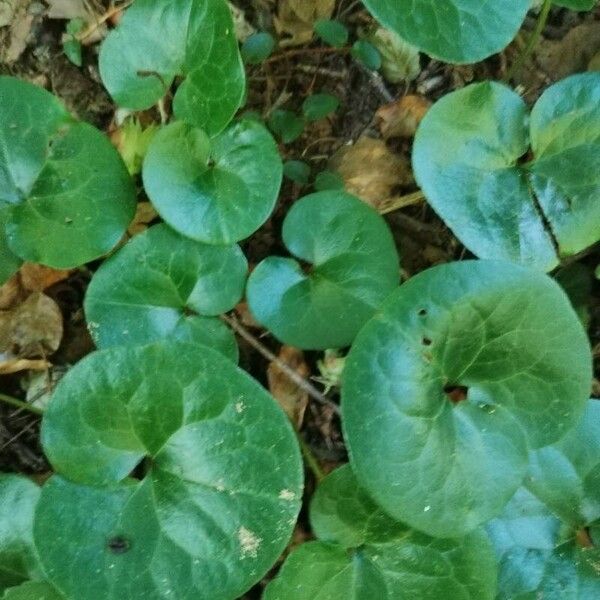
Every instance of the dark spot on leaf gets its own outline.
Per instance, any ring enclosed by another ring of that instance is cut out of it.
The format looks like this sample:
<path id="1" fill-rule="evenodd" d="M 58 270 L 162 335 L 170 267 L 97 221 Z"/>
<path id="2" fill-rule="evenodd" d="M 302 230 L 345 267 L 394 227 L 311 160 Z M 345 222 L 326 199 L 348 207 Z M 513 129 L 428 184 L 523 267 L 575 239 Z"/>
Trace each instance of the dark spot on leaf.
<path id="1" fill-rule="evenodd" d="M 590 529 L 587 527 L 585 527 L 576 532 L 576 540 L 579 546 L 583 548 L 593 548 L 594 544 L 592 538 L 590 534 Z"/>
<path id="2" fill-rule="evenodd" d="M 430 346 L 432 344 L 432 340 L 431 339 L 427 337 L 423 337 L 422 340 L 422 344 L 426 346 Z"/>
<path id="3" fill-rule="evenodd" d="M 426 316 L 427 314 L 427 310 L 423 308 L 419 310 L 418 313 L 419 316 Z"/>
<path id="4" fill-rule="evenodd" d="M 444 387 L 444 391 L 450 400 L 453 404 L 457 404 L 462 401 L 466 400 L 468 393 L 468 387 L 464 386 L 456 385 L 447 385 Z"/>
<path id="5" fill-rule="evenodd" d="M 110 538 L 107 543 L 108 550 L 114 554 L 121 554 L 125 553 L 130 550 L 131 546 L 130 540 L 124 536 L 119 535 Z"/>
<path id="6" fill-rule="evenodd" d="M 207 162 L 208 169 L 209 168 L 214 168 L 216 164 L 216 161 L 212 158 L 210 158 Z"/>
<path id="7" fill-rule="evenodd" d="M 183 312 L 184 316 L 198 316 L 199 313 L 193 309 L 187 306 L 184 306 L 183 308 Z"/>

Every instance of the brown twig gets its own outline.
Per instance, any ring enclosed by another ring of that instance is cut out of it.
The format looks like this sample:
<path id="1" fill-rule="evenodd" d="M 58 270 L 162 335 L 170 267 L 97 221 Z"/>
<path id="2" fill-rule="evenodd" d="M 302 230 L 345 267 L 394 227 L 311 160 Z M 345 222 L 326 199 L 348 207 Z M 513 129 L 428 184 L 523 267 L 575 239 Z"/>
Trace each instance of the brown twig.
<path id="1" fill-rule="evenodd" d="M 132 5 L 134 0 L 127 0 L 121 4 L 112 6 L 92 24 L 75 36 L 78 41 L 82 42 L 90 36 L 103 24 L 121 11 Z"/>
<path id="2" fill-rule="evenodd" d="M 286 60 L 292 57 L 296 56 L 316 54 L 316 55 L 331 54 L 348 54 L 352 48 L 348 47 L 344 47 L 340 48 L 334 47 L 318 47 L 314 48 L 302 48 L 289 50 L 273 56 L 263 62 L 262 64 L 269 64 L 283 60 Z"/>
<path id="3" fill-rule="evenodd" d="M 226 323 L 241 337 L 246 341 L 264 357 L 271 362 L 275 363 L 280 370 L 292 381 L 306 392 L 312 398 L 321 404 L 329 407 L 336 415 L 340 415 L 340 407 L 328 398 L 308 381 L 300 375 L 286 363 L 279 358 L 265 346 L 236 319 L 227 315 L 221 315 L 221 319 Z"/>

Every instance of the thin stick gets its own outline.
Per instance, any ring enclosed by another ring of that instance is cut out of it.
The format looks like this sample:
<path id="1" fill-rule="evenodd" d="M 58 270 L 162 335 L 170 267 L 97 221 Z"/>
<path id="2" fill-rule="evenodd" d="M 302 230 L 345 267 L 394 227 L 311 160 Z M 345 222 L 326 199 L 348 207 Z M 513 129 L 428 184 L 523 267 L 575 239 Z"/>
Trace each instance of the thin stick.
<path id="1" fill-rule="evenodd" d="M 43 415 L 43 410 L 36 407 L 28 403 L 4 394 L 0 394 L 0 401 L 19 409 L 23 409 L 39 416 Z"/>
<path id="2" fill-rule="evenodd" d="M 519 73 L 525 62 L 528 59 L 535 48 L 546 25 L 552 5 L 552 0 L 544 0 L 535 28 L 530 37 L 525 48 L 521 53 L 517 60 L 509 70 L 505 78 L 507 82 L 514 78 Z"/>
<path id="3" fill-rule="evenodd" d="M 417 204 L 421 202 L 426 198 L 420 189 L 419 191 L 409 194 L 393 198 L 385 202 L 383 206 L 379 210 L 380 214 L 386 214 L 394 211 L 403 208 Z"/>
<path id="4" fill-rule="evenodd" d="M 317 482 L 320 483 L 324 479 L 325 475 L 318 462 L 318 461 L 309 445 L 306 442 L 298 432 L 297 436 L 302 453 L 306 464 L 313 474 Z"/>
<path id="5" fill-rule="evenodd" d="M 120 5 L 111 6 L 102 16 L 100 16 L 96 22 L 90 25 L 84 30 L 75 36 L 80 43 L 91 35 L 103 24 L 121 11 L 132 5 L 134 0 L 128 0 Z"/>
<path id="6" fill-rule="evenodd" d="M 347 47 L 337 48 L 339 47 L 317 47 L 315 48 L 302 48 L 289 50 L 273 56 L 264 61 L 263 64 L 270 64 L 281 60 L 285 60 L 291 57 L 302 55 L 308 55 L 315 54 L 319 55 L 328 54 L 346 54 L 350 52 L 351 48 Z"/>
<path id="7" fill-rule="evenodd" d="M 301 376 L 292 368 L 278 357 L 265 346 L 242 325 L 236 319 L 226 315 L 221 315 L 221 319 L 226 323 L 241 337 L 246 341 L 264 357 L 268 360 L 276 364 L 279 369 L 292 381 L 306 392 L 315 400 L 320 403 L 331 408 L 336 415 L 340 415 L 340 407 L 329 399 L 308 381 Z"/>

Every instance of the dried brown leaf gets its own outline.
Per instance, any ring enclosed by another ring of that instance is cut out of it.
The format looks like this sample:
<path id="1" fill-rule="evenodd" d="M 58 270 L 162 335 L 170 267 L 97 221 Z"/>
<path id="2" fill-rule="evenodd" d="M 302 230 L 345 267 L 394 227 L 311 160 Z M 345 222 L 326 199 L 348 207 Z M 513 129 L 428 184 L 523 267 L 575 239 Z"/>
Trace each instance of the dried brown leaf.
<path id="1" fill-rule="evenodd" d="M 268 383 L 270 392 L 279 403 L 297 429 L 301 427 L 309 398 L 308 393 L 291 380 L 281 369 L 276 362 L 271 362 L 268 367 L 267 372 Z M 304 359 L 303 352 L 290 346 L 282 346 L 278 358 L 304 378 L 309 377 L 310 371 Z"/>
<path id="2" fill-rule="evenodd" d="M 390 199 L 398 195 L 397 191 L 400 186 L 410 185 L 413 179 L 408 159 L 391 151 L 384 141 L 362 136 L 355 144 L 341 148 L 332 159 L 330 167 L 340 174 L 344 181 L 346 190 L 355 195 L 378 210 L 389 203 Z"/>
<path id="3" fill-rule="evenodd" d="M 68 278 L 74 270 L 60 270 L 45 266 L 33 263 L 24 263 L 19 271 L 21 283 L 25 291 L 30 292 L 41 292 L 53 285 Z"/>
<path id="4" fill-rule="evenodd" d="M 422 96 L 418 95 L 407 95 L 397 101 L 383 106 L 378 109 L 376 115 L 379 120 L 379 128 L 384 138 L 386 139 L 398 137 L 403 138 L 410 138 L 414 137 L 417 127 L 431 105 L 431 102 Z"/>
<path id="5" fill-rule="evenodd" d="M 278 34 L 289 36 L 281 41 L 281 46 L 292 46 L 301 45 L 309 42 L 313 38 L 315 21 L 319 19 L 327 19 L 332 16 L 335 5 L 335 0 L 280 0 L 278 7 L 278 13 L 274 20 L 275 28 Z"/>

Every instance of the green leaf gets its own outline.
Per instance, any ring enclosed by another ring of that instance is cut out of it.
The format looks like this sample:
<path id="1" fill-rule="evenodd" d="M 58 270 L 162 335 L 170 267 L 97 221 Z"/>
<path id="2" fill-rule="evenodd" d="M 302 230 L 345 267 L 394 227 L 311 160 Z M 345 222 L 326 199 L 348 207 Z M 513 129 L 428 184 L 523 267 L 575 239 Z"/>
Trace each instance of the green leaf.
<path id="1" fill-rule="evenodd" d="M 233 308 L 243 295 L 247 270 L 246 259 L 238 246 L 210 246 L 182 237 L 164 225 L 158 225 L 137 236 L 102 265 L 93 278 L 86 294 L 85 311 L 91 335 L 99 349 L 122 344 L 140 345 L 165 338 L 194 342 L 212 347 L 235 361 L 238 353 L 235 337 L 229 328 L 216 316 Z"/>
<path id="2" fill-rule="evenodd" d="M 382 64 L 382 58 L 377 48 L 372 44 L 364 40 L 357 40 L 352 47 L 351 53 L 353 57 L 363 63 L 368 68 L 372 70 L 376 70 L 380 68 Z"/>
<path id="3" fill-rule="evenodd" d="M 65 54 L 70 61 L 78 67 L 82 67 L 82 53 L 81 42 L 77 39 L 77 35 L 83 30 L 86 24 L 84 20 L 80 18 L 71 19 L 67 24 L 66 31 L 62 41 Z"/>
<path id="4" fill-rule="evenodd" d="M 310 176 L 310 166 L 303 161 L 291 160 L 283 164 L 283 173 L 287 178 L 300 185 L 305 185 L 308 183 Z"/>
<path id="5" fill-rule="evenodd" d="M 286 416 L 260 385 L 213 350 L 178 342 L 162 342 L 141 347 L 119 347 L 90 354 L 69 371 L 58 385 L 43 419 L 42 438 L 45 451 L 57 473 L 43 488 L 35 517 L 33 538 L 47 578 L 67 597 L 91 600 L 136 600 L 140 598 L 169 598 L 203 600 L 228 600 L 239 596 L 263 576 L 286 546 L 299 511 L 302 492 L 302 467 L 296 438 Z M 142 481 L 125 478 L 143 460 L 144 472 Z"/>
<path id="6" fill-rule="evenodd" d="M 413 154 L 415 175 L 430 204 L 465 245 L 481 258 L 503 258 L 545 270 L 553 269 L 562 258 L 576 254 L 597 241 L 600 232 L 600 74 L 590 73 L 570 77 L 549 88 L 538 101 L 529 117 L 523 100 L 507 87 L 489 82 L 473 85 L 444 97 L 428 111 L 417 132 Z M 530 149 L 532 157 L 528 162 L 521 162 Z"/>
<path id="7" fill-rule="evenodd" d="M 476 62 L 498 52 L 508 45 L 518 31 L 530 6 L 530 0 L 496 0 L 492 2 L 483 2 L 479 0 L 447 0 L 443 2 L 436 0 L 364 0 L 364 4 L 377 20 L 432 57 L 454 63 L 469 63 Z"/>
<path id="8" fill-rule="evenodd" d="M 45 582 L 33 581 L 23 583 L 19 586 L 8 589 L 2 597 L 2 600 L 64 600 L 64 598 L 49 584 Z"/>
<path id="9" fill-rule="evenodd" d="M 134 186 L 117 152 L 105 136 L 90 125 L 74 121 L 55 97 L 37 86 L 9 77 L 0 77 L 0 224 L 4 222 L 4 233 L 0 234 L 14 255 L 31 262 L 38 262 L 57 268 L 72 268 L 97 258 L 108 252 L 119 242 L 134 214 Z M 16 268 L 17 260 L 9 258 L 8 272 Z"/>
<path id="10" fill-rule="evenodd" d="M 268 122 L 269 127 L 274 134 L 280 138 L 282 142 L 286 144 L 294 141 L 303 133 L 305 126 L 305 122 L 303 118 L 291 111 L 280 109 L 275 109 L 269 117 Z"/>
<path id="11" fill-rule="evenodd" d="M 329 170 L 324 170 L 317 175 L 315 179 L 314 186 L 316 191 L 344 190 L 345 186 L 343 178 L 337 172 Z"/>
<path id="12" fill-rule="evenodd" d="M 33 543 L 33 520 L 34 510 L 40 494 L 40 488 L 29 480 L 15 475 L 0 474 L 0 592 L 10 587 L 15 586 L 39 574 Z"/>
<path id="13" fill-rule="evenodd" d="M 399 281 L 398 257 L 392 236 L 385 222 L 376 212 L 356 198 L 343 192 L 320 192 L 305 197 L 294 204 L 283 224 L 283 241 L 293 256 L 312 264 L 307 271 L 293 258 L 269 257 L 260 263 L 251 274 L 248 282 L 247 297 L 250 309 L 257 320 L 271 330 L 276 337 L 286 344 L 307 349 L 324 349 L 348 346 L 361 327 L 375 312 Z"/>
<path id="14" fill-rule="evenodd" d="M 4 284 L 19 268 L 23 261 L 13 254 L 8 246 L 8 240 L 6 239 L 5 226 L 6 211 L 0 210 L 0 285 Z"/>
<path id="15" fill-rule="evenodd" d="M 333 47 L 341 48 L 347 43 L 349 34 L 347 27 L 339 21 L 335 20 L 320 19 L 315 22 L 314 29 L 317 35 L 327 44 Z"/>
<path id="16" fill-rule="evenodd" d="M 349 466 L 344 466 L 328 476 L 318 488 L 311 505 L 311 519 L 315 533 L 321 541 L 304 544 L 288 557 L 278 577 L 269 584 L 264 595 L 265 600 L 298 600 L 352 598 L 359 600 L 438 600 L 442 598 L 457 598 L 477 600 L 494 599 L 496 580 L 496 567 L 492 548 L 484 533 L 479 531 L 459 540 L 435 540 L 395 522 L 381 511 L 359 487 Z"/>
<path id="17" fill-rule="evenodd" d="M 578 426 L 557 443 L 532 453 L 528 476 L 501 516 L 488 524 L 487 528 L 496 549 L 500 566 L 499 600 L 539 598 L 546 600 L 583 600 L 600 597 L 600 579 L 598 575 L 600 552 L 595 534 L 600 526 L 600 401 L 591 399 Z"/>
<path id="18" fill-rule="evenodd" d="M 308 121 L 316 121 L 324 118 L 330 114 L 336 111 L 340 104 L 338 98 L 330 94 L 322 93 L 310 96 L 303 102 L 302 109 L 304 115 Z"/>
<path id="19" fill-rule="evenodd" d="M 171 227 L 183 235 L 208 244 L 230 244 L 248 237 L 266 221 L 275 206 L 282 179 L 282 165 L 276 144 L 265 127 L 253 120 L 245 120 L 233 124 L 223 133 L 209 141 L 202 131 L 180 122 L 171 123 L 156 134 L 147 153 L 143 167 L 143 179 L 146 192 L 160 215 Z"/>
<path id="20" fill-rule="evenodd" d="M 242 103 L 245 92 L 245 76 L 229 8 L 224 0 L 137 0 L 126 12 L 118 27 L 108 35 L 101 48 L 99 66 L 103 82 L 116 103 L 128 109 L 141 110 L 149 108 L 165 96 L 176 78 L 184 77 L 173 98 L 173 109 L 176 118 L 207 131 L 211 136 L 220 133 L 231 120 Z"/>
<path id="21" fill-rule="evenodd" d="M 342 391 L 342 409 L 346 440 L 356 475 L 369 494 L 392 516 L 433 536 L 449 537 L 463 534 L 500 513 L 523 480 L 527 468 L 528 450 L 555 442 L 577 423 L 585 407 L 591 374 L 590 351 L 586 335 L 563 290 L 549 277 L 513 264 L 494 261 L 467 261 L 434 267 L 414 277 L 400 287 L 359 334 L 346 361 Z"/>
<path id="22" fill-rule="evenodd" d="M 247 64 L 259 64 L 266 60 L 272 53 L 275 47 L 275 39 L 268 33 L 264 32 L 260 32 L 249 36 L 242 46 L 241 51 L 242 57 Z"/>

